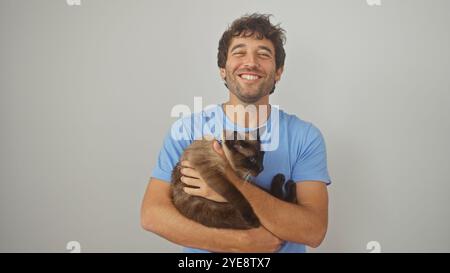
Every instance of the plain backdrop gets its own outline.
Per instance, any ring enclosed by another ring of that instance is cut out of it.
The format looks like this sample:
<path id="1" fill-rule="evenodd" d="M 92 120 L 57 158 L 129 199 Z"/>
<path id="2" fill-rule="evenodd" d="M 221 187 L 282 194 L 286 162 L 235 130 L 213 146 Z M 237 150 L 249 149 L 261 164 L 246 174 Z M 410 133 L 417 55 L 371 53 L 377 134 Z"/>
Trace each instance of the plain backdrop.
<path id="1" fill-rule="evenodd" d="M 369 6 L 365 0 L 221 1 L 199 0 L 183 1 L 163 0 L 157 1 L 81 0 L 81 5 L 70 6 L 63 0 L 0 0 L 0 252 L 67 252 L 66 245 L 69 241 L 79 241 L 82 252 L 180 252 L 180 247 L 140 228 L 140 204 L 165 134 L 174 120 L 170 115 L 173 105 L 184 104 L 193 108 L 194 96 L 202 97 L 204 105 L 225 102 L 228 93 L 220 80 L 216 57 L 219 38 L 230 23 L 243 14 L 257 12 L 273 14 L 272 22 L 279 23 L 287 32 L 285 72 L 270 102 L 320 128 L 326 140 L 329 171 L 334 183 L 329 187 L 330 205 L 328 234 L 322 245 L 310 252 L 368 252 L 367 242 L 378 241 L 382 252 L 450 252 L 450 168 L 449 164 L 450 140 L 450 2 L 446 0 L 381 0 L 381 6 Z"/>

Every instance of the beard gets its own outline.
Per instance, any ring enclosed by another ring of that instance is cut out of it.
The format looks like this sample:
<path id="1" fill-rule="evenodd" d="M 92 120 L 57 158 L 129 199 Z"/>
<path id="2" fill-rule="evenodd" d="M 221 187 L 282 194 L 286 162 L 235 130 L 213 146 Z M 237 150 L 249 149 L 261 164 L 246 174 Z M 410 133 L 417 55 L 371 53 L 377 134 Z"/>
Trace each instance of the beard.
<path id="1" fill-rule="evenodd" d="M 229 91 L 233 93 L 241 102 L 248 104 L 255 103 L 263 97 L 269 94 L 274 90 L 275 84 L 275 73 L 274 71 L 269 74 L 267 78 L 260 78 L 258 83 L 254 83 L 250 85 L 239 82 L 238 75 L 234 75 L 228 71 L 226 73 L 225 84 Z"/>

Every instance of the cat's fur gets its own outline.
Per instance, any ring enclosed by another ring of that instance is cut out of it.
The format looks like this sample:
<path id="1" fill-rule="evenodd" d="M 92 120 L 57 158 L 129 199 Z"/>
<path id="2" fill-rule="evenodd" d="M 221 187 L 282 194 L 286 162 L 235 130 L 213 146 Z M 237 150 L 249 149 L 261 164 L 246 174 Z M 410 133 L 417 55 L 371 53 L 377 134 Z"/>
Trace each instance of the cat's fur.
<path id="1" fill-rule="evenodd" d="M 172 174 L 171 193 L 172 200 L 176 208 L 185 216 L 206 226 L 220 228 L 245 229 L 260 227 L 260 222 L 248 201 L 230 181 L 228 181 L 224 173 L 225 161 L 213 150 L 213 140 L 204 139 L 194 141 L 184 152 L 179 162 L 174 169 Z M 233 137 L 228 136 L 222 140 L 222 147 L 229 162 L 234 171 L 243 179 L 247 179 L 249 175 L 256 176 L 263 170 L 263 161 L 264 153 L 261 149 L 259 137 L 255 140 L 244 139 L 239 139 L 235 131 Z M 188 194 L 183 190 L 187 185 L 181 182 L 180 163 L 184 160 L 188 160 L 199 173 L 207 184 L 216 192 L 224 197 L 229 202 L 225 203 L 214 201 L 201 197 Z M 273 179 L 270 192 L 276 197 L 296 204 L 296 196 L 295 183 L 291 181 L 286 182 L 286 195 L 283 190 L 285 180 L 284 175 L 278 174 Z"/>

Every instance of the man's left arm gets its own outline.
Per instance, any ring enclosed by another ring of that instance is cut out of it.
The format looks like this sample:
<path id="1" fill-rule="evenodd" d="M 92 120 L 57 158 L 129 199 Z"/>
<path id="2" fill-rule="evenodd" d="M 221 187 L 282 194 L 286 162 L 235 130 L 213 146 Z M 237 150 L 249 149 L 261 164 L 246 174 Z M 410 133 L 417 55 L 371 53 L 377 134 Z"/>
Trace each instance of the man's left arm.
<path id="1" fill-rule="evenodd" d="M 326 184 L 320 181 L 304 181 L 296 183 L 298 204 L 289 203 L 281 200 L 273 196 L 261 189 L 241 179 L 230 169 L 226 174 L 232 182 L 248 200 L 257 216 L 259 217 L 261 224 L 278 237 L 283 240 L 302 243 L 315 248 L 319 246 L 323 240 L 327 231 L 328 217 L 328 196 Z"/>

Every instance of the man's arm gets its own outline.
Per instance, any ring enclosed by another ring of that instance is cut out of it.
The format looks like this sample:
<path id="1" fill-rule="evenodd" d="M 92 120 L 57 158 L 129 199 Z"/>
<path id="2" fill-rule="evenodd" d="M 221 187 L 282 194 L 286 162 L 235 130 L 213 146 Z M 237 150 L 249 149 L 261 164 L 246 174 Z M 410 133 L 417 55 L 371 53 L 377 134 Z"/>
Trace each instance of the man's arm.
<path id="1" fill-rule="evenodd" d="M 170 197 L 170 185 L 166 182 L 153 178 L 150 181 L 142 203 L 141 214 L 141 224 L 144 229 L 155 233 L 177 244 L 189 247 L 203 249 L 216 252 L 271 252 L 275 251 L 280 247 L 281 241 L 263 227 L 257 229 L 245 230 L 240 230 L 209 228 L 187 218 L 180 214 L 173 204 Z"/>
<path id="2" fill-rule="evenodd" d="M 318 181 L 304 181 L 296 184 L 298 204 L 294 204 L 283 201 L 275 197 L 261 189 L 239 178 L 229 165 L 226 167 L 226 174 L 228 178 L 248 200 L 259 219 L 262 225 L 280 239 L 305 244 L 314 248 L 319 246 L 323 240 L 327 231 L 328 219 L 328 195 L 325 183 Z M 213 147 L 219 155 L 226 159 L 223 151 L 220 145 L 214 141 Z"/>
<path id="3" fill-rule="evenodd" d="M 323 240 L 327 231 L 328 217 L 328 195 L 326 186 L 323 182 L 317 181 L 304 181 L 297 184 L 297 194 L 298 204 L 289 203 L 276 198 L 268 193 L 249 183 L 245 182 L 230 171 L 228 176 L 232 182 L 238 189 L 248 200 L 263 226 L 280 239 L 305 244 L 314 248 L 319 246 Z"/>

